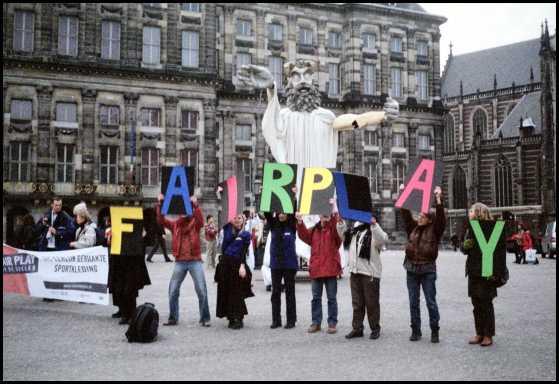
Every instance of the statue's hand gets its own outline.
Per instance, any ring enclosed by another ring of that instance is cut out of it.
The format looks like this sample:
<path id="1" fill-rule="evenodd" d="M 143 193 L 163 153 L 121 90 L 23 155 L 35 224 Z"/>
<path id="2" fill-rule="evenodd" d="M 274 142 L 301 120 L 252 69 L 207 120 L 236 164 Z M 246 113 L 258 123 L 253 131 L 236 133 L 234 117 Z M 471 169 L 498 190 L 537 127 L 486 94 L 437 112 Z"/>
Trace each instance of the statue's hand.
<path id="1" fill-rule="evenodd" d="M 385 119 L 385 121 L 390 122 L 396 120 L 399 116 L 399 106 L 398 102 L 390 97 L 388 97 L 384 105 Z"/>
<path id="2" fill-rule="evenodd" d="M 267 88 L 273 88 L 274 84 L 274 80 L 272 75 L 270 71 L 266 68 L 261 66 L 251 65 L 243 65 L 238 72 L 237 76 L 239 80 L 240 85 L 247 87 L 260 89 Z"/>

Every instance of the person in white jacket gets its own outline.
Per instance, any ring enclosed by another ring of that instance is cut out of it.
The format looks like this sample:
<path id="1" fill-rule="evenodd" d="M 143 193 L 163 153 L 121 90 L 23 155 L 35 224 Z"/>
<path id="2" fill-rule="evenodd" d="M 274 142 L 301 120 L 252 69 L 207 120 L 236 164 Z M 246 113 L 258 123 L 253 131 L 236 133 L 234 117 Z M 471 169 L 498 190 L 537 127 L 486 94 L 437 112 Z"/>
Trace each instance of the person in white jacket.
<path id="1" fill-rule="evenodd" d="M 357 222 L 354 228 L 347 235 L 346 241 L 350 244 L 348 269 L 351 274 L 350 282 L 353 312 L 352 331 L 345 337 L 349 339 L 363 336 L 363 323 L 366 311 L 371 332 L 370 339 L 377 339 L 380 335 L 380 312 L 379 295 L 382 266 L 380 256 L 383 245 L 388 241 L 388 236 L 382 229 L 373 215 L 370 224 Z"/>
<path id="2" fill-rule="evenodd" d="M 75 237 L 75 241 L 69 244 L 71 248 L 78 249 L 86 248 L 95 246 L 96 240 L 96 225 L 91 220 L 91 216 L 87 209 L 85 203 L 80 203 L 74 207 L 74 214 L 76 217 L 76 225 L 77 227 Z"/>

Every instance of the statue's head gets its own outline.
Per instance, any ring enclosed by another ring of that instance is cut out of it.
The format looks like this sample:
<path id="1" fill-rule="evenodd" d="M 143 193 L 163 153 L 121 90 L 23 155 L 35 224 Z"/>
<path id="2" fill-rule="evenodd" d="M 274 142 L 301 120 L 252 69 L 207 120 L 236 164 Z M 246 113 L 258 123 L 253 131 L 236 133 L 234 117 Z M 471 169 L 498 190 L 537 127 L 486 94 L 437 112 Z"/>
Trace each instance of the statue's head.
<path id="1" fill-rule="evenodd" d="M 318 87 L 313 81 L 314 65 L 311 61 L 301 60 L 297 60 L 295 63 L 291 62 L 285 64 L 284 69 L 288 82 L 286 88 L 287 105 L 290 110 L 297 111 L 303 111 L 310 112 L 320 106 L 320 95 Z"/>

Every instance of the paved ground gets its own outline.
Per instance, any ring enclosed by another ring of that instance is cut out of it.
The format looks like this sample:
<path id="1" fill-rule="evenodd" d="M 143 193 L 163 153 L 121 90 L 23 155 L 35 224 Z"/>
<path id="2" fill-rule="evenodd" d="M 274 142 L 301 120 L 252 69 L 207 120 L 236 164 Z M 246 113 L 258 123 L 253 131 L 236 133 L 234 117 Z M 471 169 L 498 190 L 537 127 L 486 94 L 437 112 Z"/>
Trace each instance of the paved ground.
<path id="1" fill-rule="evenodd" d="M 338 287 L 339 331 L 336 335 L 305 333 L 310 321 L 310 285 L 308 281 L 297 281 L 298 324 L 294 330 L 268 329 L 271 322 L 271 306 L 259 272 L 255 273 L 255 297 L 248 300 L 249 315 L 242 331 L 228 330 L 226 321 L 212 318 L 212 328 L 199 328 L 198 323 L 198 306 L 190 276 L 184 283 L 180 300 L 181 320 L 179 326 L 171 328 L 161 326 L 158 342 L 144 345 L 127 343 L 124 334 L 126 328 L 109 317 L 115 308 L 66 302 L 44 303 L 41 299 L 10 295 L 3 296 L 3 380 L 217 380 L 221 379 L 276 380 L 466 380 L 556 380 L 556 261 L 545 259 L 538 266 L 513 264 L 511 254 L 508 260 L 511 279 L 500 291 L 495 303 L 497 337 L 493 347 L 487 349 L 466 344 L 474 332 L 472 308 L 467 296 L 463 254 L 443 251 L 439 258 L 438 300 L 441 314 L 441 344 L 430 344 L 426 307 L 422 298 L 423 339 L 415 344 L 407 340 L 410 335 L 408 301 L 401 252 L 388 251 L 382 254 L 384 273 L 381 283 L 381 311 L 382 333 L 380 339 L 373 341 L 366 338 L 348 341 L 343 336 L 351 329 L 351 301 L 347 277 L 341 280 Z M 139 301 L 154 302 L 163 320 L 168 316 L 167 287 L 173 265 L 156 256 L 159 262 L 149 265 L 153 285 L 143 290 Z M 216 286 L 211 282 L 208 287 L 212 317 L 215 313 Z M 213 274 L 207 273 L 207 281 L 212 281 Z"/>

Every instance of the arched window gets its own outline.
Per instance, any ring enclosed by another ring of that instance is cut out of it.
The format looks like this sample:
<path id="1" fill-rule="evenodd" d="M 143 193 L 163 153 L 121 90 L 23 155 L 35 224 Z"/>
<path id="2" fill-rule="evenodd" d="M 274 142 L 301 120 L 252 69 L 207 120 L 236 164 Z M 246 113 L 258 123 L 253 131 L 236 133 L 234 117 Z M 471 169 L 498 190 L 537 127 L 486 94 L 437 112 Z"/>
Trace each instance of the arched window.
<path id="1" fill-rule="evenodd" d="M 487 119 L 486 112 L 481 109 L 479 109 L 474 113 L 473 118 L 473 133 L 475 138 L 476 132 L 480 132 L 482 139 L 486 139 L 487 137 Z"/>
<path id="2" fill-rule="evenodd" d="M 453 209 L 466 209 L 468 202 L 467 197 L 467 193 L 466 178 L 464 170 L 460 167 L 456 167 L 453 177 L 453 183 L 452 187 L 453 195 Z"/>
<path id="3" fill-rule="evenodd" d="M 495 172 L 495 198 L 496 206 L 501 207 L 507 207 L 513 205 L 512 193 L 512 172 L 511 167 L 509 163 L 503 155 L 498 160 L 496 165 Z"/>
<path id="4" fill-rule="evenodd" d="M 452 116 L 453 115 L 448 114 L 445 116 L 444 123 L 444 152 L 446 153 L 450 153 L 454 151 L 454 120 Z"/>

